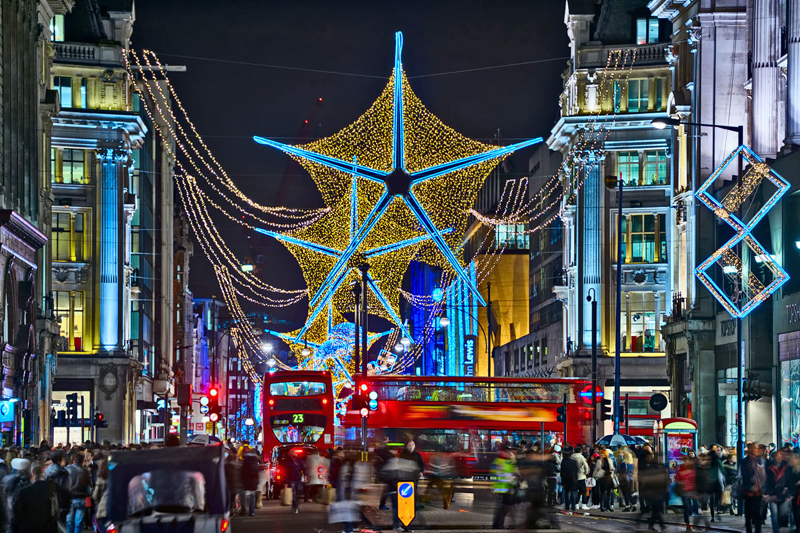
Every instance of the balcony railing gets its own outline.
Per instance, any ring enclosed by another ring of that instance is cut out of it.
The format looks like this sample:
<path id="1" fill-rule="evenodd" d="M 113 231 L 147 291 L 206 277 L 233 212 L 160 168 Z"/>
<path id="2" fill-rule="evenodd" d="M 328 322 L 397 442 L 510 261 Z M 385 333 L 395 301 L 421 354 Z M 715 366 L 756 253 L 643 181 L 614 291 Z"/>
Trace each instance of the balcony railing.
<path id="1" fill-rule="evenodd" d="M 634 66 L 641 65 L 666 64 L 666 50 L 668 45 L 664 43 L 654 43 L 656 44 L 638 45 L 632 44 L 626 45 L 595 47 L 585 47 L 578 50 L 578 68 L 595 67 L 606 67 L 604 66 L 623 68 L 622 63 L 625 59 L 625 52 L 620 57 L 616 52 L 620 50 L 635 50 L 635 61 L 631 52 L 628 56 L 627 63 L 624 68 L 630 67 L 632 62 Z"/>
<path id="2" fill-rule="evenodd" d="M 74 63 L 98 65 L 122 65 L 121 51 L 119 46 L 103 46 L 92 44 L 61 42 L 54 42 L 57 62 Z"/>

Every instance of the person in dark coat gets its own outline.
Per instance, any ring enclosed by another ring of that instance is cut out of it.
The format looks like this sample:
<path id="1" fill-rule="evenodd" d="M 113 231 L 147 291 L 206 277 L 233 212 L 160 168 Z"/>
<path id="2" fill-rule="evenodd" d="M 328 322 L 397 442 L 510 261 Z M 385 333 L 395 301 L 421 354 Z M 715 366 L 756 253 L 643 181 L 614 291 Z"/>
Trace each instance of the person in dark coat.
<path id="1" fill-rule="evenodd" d="M 662 530 L 666 530 L 666 526 L 663 519 L 665 501 L 667 501 L 669 490 L 669 475 L 665 466 L 658 463 L 656 458 L 650 451 L 645 451 L 640 459 L 638 474 L 640 495 L 646 503 L 652 514 L 648 520 L 649 530 L 655 531 L 655 523 L 658 522 Z"/>
<path id="2" fill-rule="evenodd" d="M 242 485 L 244 491 L 242 501 L 244 507 L 246 498 L 248 505 L 248 512 L 249 516 L 255 516 L 256 496 L 256 491 L 258 490 L 261 467 L 258 457 L 255 453 L 249 453 L 244 456 L 241 473 Z"/>
<path id="3" fill-rule="evenodd" d="M 764 492 L 766 483 L 766 470 L 763 458 L 765 446 L 749 443 L 746 447 L 746 455 L 739 463 L 739 477 L 741 481 L 741 490 L 744 501 L 745 526 L 747 533 L 761 533 L 763 517 Z"/>
<path id="4" fill-rule="evenodd" d="M 295 514 L 299 514 L 299 498 L 304 494 L 303 489 L 303 479 L 307 474 L 304 462 L 299 459 L 296 450 L 291 450 L 287 464 L 287 472 L 288 484 L 292 491 L 292 507 Z"/>
<path id="5" fill-rule="evenodd" d="M 67 517 L 66 523 L 67 533 L 81 533 L 83 526 L 83 522 L 84 516 L 87 510 L 86 505 L 87 498 L 91 496 L 92 490 L 91 480 L 89 471 L 83 467 L 84 457 L 84 453 L 75 453 L 72 458 L 72 463 L 66 468 L 69 475 L 68 481 L 69 483 L 68 489 L 71 494 L 71 505 Z"/>
<path id="6" fill-rule="evenodd" d="M 561 480 L 564 494 L 565 510 L 570 511 L 575 511 L 578 500 L 579 483 L 578 482 L 578 463 L 571 458 L 575 450 L 571 446 L 567 446 L 564 450 L 564 458 L 561 464 Z"/>
<path id="7" fill-rule="evenodd" d="M 20 491 L 14 505 L 15 522 L 10 533 L 57 533 L 59 510 L 61 506 L 60 502 L 69 500 L 69 494 L 67 490 L 53 482 L 45 480 L 45 468 L 41 462 L 36 462 L 31 469 L 31 484 Z"/>

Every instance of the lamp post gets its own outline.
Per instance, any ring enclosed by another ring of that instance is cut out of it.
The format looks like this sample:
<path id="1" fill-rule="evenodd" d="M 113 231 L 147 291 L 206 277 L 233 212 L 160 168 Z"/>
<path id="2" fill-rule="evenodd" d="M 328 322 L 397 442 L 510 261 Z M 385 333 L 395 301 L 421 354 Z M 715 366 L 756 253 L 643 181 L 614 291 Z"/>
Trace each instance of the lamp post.
<path id="1" fill-rule="evenodd" d="M 619 187 L 617 236 L 617 264 L 616 325 L 615 353 L 614 370 L 614 417 L 613 421 L 614 425 L 613 434 L 615 435 L 619 434 L 621 409 L 620 394 L 621 366 L 621 303 L 622 281 L 622 231 L 623 209 L 623 193 L 624 185 L 621 173 L 619 177 L 611 176 L 606 176 L 606 186 L 611 189 Z"/>
<path id="2" fill-rule="evenodd" d="M 592 372 L 592 413 L 591 436 L 591 441 L 593 445 L 597 440 L 597 349 L 597 308 L 598 304 L 596 296 L 596 292 L 594 288 L 590 288 L 587 297 L 587 301 L 591 302 L 592 338 L 591 358 Z"/>
<path id="3" fill-rule="evenodd" d="M 737 443 L 737 460 L 741 460 L 744 456 L 743 443 L 743 381 L 744 353 L 742 345 L 742 317 L 737 315 L 737 338 L 736 342 L 737 364 L 737 416 L 736 421 Z M 737 148 L 744 144 L 744 125 L 735 126 L 687 122 L 671 118 L 654 119 L 651 123 L 656 129 L 663 129 L 667 126 L 673 126 L 686 125 L 696 127 L 708 127 L 737 132 Z M 738 186 L 742 180 L 743 163 L 741 152 L 737 159 L 737 175 L 734 183 Z M 739 500 L 738 513 L 741 517 L 743 506 L 743 500 Z M 741 305 L 741 291 L 737 289 L 737 305 Z M 741 242 L 737 246 L 736 256 L 741 257 Z M 737 218 L 741 219 L 741 205 L 739 205 Z M 743 281 L 740 275 L 740 286 Z"/>

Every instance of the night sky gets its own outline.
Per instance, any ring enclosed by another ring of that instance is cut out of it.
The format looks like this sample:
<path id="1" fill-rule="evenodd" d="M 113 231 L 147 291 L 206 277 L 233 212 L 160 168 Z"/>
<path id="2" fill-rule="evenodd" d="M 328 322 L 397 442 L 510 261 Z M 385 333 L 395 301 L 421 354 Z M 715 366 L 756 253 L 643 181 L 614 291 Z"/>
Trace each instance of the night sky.
<path id="1" fill-rule="evenodd" d="M 243 191 L 262 204 L 273 205 L 289 161 L 287 155 L 251 141 L 254 134 L 291 143 L 329 135 L 351 123 L 368 108 L 385 86 L 393 68 L 394 31 L 404 32 L 403 64 L 414 90 L 426 107 L 451 127 L 470 138 L 489 141 L 498 129 L 506 143 L 538 136 L 547 137 L 558 116 L 558 98 L 569 49 L 563 18 L 566 4 L 561 0 L 479 1 L 369 1 L 238 0 L 225 2 L 198 0 L 137 0 L 132 47 L 152 49 L 164 63 L 187 66 L 187 72 L 169 74 L 187 111 L 217 159 Z M 269 266 L 261 272 L 265 281 L 287 288 L 303 288 L 302 273 L 292 257 L 279 243 L 260 241 Z M 293 207 L 314 207 L 322 204 L 311 179 L 301 168 L 290 176 L 284 204 Z M 220 296 L 212 270 L 196 243 L 189 282 L 196 297 Z M 248 255 L 247 234 L 238 224 L 225 223 L 215 214 L 227 243 L 242 259 Z M 556 58 L 540 63 L 429 77 L 424 75 Z M 276 315 L 300 322 L 306 313 L 306 301 Z M 297 138 L 320 96 L 324 102 L 313 117 L 310 138 Z M 513 156 L 516 169 L 524 174 L 531 149 Z M 351 73 L 359 76 L 274 68 L 243 63 Z"/>

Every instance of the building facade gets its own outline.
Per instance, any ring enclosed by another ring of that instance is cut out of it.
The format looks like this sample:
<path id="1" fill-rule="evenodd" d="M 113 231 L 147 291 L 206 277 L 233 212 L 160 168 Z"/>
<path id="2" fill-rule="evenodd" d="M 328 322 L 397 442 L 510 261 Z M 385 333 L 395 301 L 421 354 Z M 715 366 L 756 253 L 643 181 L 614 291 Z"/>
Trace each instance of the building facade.
<path id="1" fill-rule="evenodd" d="M 538 270 L 531 284 L 532 308 L 541 310 L 532 317 L 532 328 L 541 330 L 543 304 L 554 308 L 547 290 L 540 296 L 541 286 L 551 277 L 550 291 L 563 306 L 562 347 L 554 356 L 558 375 L 590 377 L 593 340 L 592 304 L 588 297 L 597 301 L 598 382 L 607 398 L 612 398 L 614 357 L 619 342 L 623 389 L 631 387 L 644 396 L 667 387 L 665 345 L 661 330 L 673 292 L 673 243 L 674 214 L 672 199 L 678 185 L 668 162 L 674 150 L 670 134 L 653 128 L 650 121 L 666 117 L 671 84 L 670 68 L 665 53 L 670 34 L 668 25 L 651 15 L 644 0 L 633 0 L 596 3 L 570 0 L 566 3 L 565 22 L 570 40 L 571 56 L 560 101 L 561 114 L 546 144 L 563 157 L 565 182 L 583 182 L 581 187 L 565 192 L 560 229 L 552 228 L 540 232 L 537 254 L 553 246 L 560 255 L 562 276 L 558 276 L 546 258 L 531 258 Z M 623 182 L 623 195 L 606 185 L 608 175 Z M 629 428 L 631 434 L 653 432 L 651 428 Z M 618 258 L 621 263 L 621 287 L 617 282 Z M 617 290 L 621 293 L 617 306 Z"/>
<path id="2" fill-rule="evenodd" d="M 53 237 L 48 250 L 52 263 L 53 306 L 63 340 L 52 390 L 53 411 L 64 410 L 67 395 L 77 394 L 85 409 L 78 416 L 90 421 L 96 412 L 102 412 L 109 427 L 86 429 L 79 439 L 62 427 L 52 428 L 54 442 L 93 439 L 127 443 L 163 439 L 164 428 L 155 422 L 157 399 L 174 402 L 173 362 L 175 355 L 174 325 L 175 321 L 172 164 L 158 131 L 125 68 L 123 50 L 128 47 L 135 16 L 132 1 L 78 0 L 68 14 L 56 14 L 50 22 L 53 63 L 49 84 L 54 92 L 56 112 L 51 116 L 49 158 L 53 204 L 51 216 Z"/>

